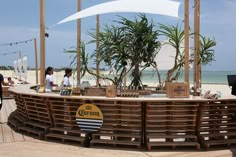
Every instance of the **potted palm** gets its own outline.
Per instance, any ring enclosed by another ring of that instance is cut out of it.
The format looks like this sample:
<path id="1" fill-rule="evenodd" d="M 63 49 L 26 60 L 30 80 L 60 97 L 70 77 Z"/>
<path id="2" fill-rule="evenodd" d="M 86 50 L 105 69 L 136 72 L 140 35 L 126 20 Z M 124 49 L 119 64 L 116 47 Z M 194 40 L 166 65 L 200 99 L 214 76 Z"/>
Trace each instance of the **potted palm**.
<path id="1" fill-rule="evenodd" d="M 140 14 L 138 19 L 136 17 L 134 21 L 121 17 L 121 21 L 115 21 L 118 25 L 106 26 L 99 34 L 99 46 L 97 50 L 91 55 L 91 58 L 98 56 L 100 57 L 95 60 L 102 64 L 109 69 L 109 75 L 113 74 L 113 77 L 109 77 L 105 78 L 102 76 L 98 76 L 94 73 L 87 71 L 91 74 L 101 78 L 110 80 L 113 84 L 120 88 L 122 87 L 122 83 L 127 74 L 132 79 L 128 87 L 135 90 L 143 89 L 143 84 L 141 79 L 142 71 L 149 67 L 154 66 L 155 62 L 154 60 L 162 44 L 158 40 L 158 31 L 154 29 L 154 24 L 148 20 L 144 14 Z M 94 39 L 90 43 L 96 42 L 97 38 L 92 32 L 91 35 Z M 96 54 L 99 53 L 99 55 Z"/>
<path id="2" fill-rule="evenodd" d="M 168 44 L 174 47 L 176 51 L 175 50 L 174 59 L 174 64 L 172 68 L 167 71 L 165 82 L 165 86 L 168 82 L 172 82 L 178 79 L 182 72 L 185 63 L 184 59 L 185 53 L 183 48 L 182 47 L 184 39 L 184 30 L 178 25 L 175 26 L 171 25 L 166 25 L 160 24 L 160 28 L 159 31 L 160 35 L 166 36 L 168 40 L 169 41 L 163 44 Z M 198 64 L 206 65 L 214 61 L 214 50 L 213 48 L 216 44 L 215 40 L 204 36 L 200 35 L 200 48 L 198 52 L 199 57 Z M 189 59 L 189 64 L 193 63 L 194 61 L 194 54 L 191 54 L 190 61 Z M 190 36 L 194 34 L 193 32 Z M 165 87 L 161 87 L 164 88 L 165 90 Z"/>

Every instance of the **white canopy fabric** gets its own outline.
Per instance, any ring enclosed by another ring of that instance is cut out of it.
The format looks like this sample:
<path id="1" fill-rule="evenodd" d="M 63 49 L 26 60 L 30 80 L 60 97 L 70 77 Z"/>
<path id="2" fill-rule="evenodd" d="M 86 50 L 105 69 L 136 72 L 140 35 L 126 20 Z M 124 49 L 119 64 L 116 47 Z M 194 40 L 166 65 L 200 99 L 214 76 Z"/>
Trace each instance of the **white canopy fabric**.
<path id="1" fill-rule="evenodd" d="M 167 0 L 116 0 L 118 1 L 113 1 L 100 4 L 90 7 L 74 14 L 64 19 L 58 23 L 56 24 L 59 24 L 74 20 L 79 19 L 90 16 L 108 13 L 121 12 L 134 12 L 147 13 L 164 15 L 174 17 L 179 17 L 178 14 L 179 7 L 180 3 L 175 1 Z"/>

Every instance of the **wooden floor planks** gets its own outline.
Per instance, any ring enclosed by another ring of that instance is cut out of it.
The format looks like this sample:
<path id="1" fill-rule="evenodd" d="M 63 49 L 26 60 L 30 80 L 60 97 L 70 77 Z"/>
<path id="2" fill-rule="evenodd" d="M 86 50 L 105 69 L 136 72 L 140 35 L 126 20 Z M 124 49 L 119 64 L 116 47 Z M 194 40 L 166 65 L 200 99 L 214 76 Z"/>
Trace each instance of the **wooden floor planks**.
<path id="1" fill-rule="evenodd" d="M 4 99 L 3 101 L 3 105 L 0 114 L 0 123 L 1 121 L 0 128 L 0 143 L 18 142 L 21 141 L 31 140 L 34 138 L 26 136 L 25 136 L 16 132 L 10 128 L 7 124 L 7 120 L 9 115 L 16 109 L 16 107 L 14 99 Z"/>
<path id="2" fill-rule="evenodd" d="M 2 124 L 3 139 L 3 141 L 4 143 L 9 142 L 14 142 L 13 134 L 11 128 L 6 124 Z"/>
<path id="3" fill-rule="evenodd" d="M 12 107 L 14 104 L 14 100 L 9 101 L 11 100 L 7 101 L 6 100 L 4 107 L 8 118 L 11 113 L 12 112 L 17 108 Z M 12 135 L 13 139 L 13 141 L 24 141 L 24 138 L 22 134 L 17 133 L 13 130 L 11 130 Z M 5 126 L 8 127 L 10 130 L 10 127 L 9 126 Z"/>
<path id="4" fill-rule="evenodd" d="M 2 129 L 2 125 L 0 123 L 0 144 L 4 142 L 3 137 L 4 137 Z"/>

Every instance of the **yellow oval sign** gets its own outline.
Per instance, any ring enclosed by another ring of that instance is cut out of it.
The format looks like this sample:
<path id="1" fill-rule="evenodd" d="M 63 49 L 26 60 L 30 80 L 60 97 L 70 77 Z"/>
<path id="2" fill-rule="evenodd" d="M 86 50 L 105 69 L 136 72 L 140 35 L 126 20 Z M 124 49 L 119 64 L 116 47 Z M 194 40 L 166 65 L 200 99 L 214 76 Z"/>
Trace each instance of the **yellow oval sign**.
<path id="1" fill-rule="evenodd" d="M 92 104 L 82 104 L 78 109 L 76 113 L 76 122 L 80 129 L 86 132 L 92 132 L 96 131 L 101 128 L 101 127 L 103 123 L 103 115 L 101 111 L 96 105 Z"/>

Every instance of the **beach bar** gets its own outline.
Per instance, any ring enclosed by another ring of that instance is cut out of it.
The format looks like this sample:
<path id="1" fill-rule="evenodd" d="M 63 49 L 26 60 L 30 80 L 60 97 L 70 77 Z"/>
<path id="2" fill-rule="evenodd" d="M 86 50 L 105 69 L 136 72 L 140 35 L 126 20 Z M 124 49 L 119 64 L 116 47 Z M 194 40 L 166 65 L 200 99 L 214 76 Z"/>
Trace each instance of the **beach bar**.
<path id="1" fill-rule="evenodd" d="M 148 96 L 139 95 L 139 97 L 124 97 L 116 96 L 111 94 L 112 97 L 104 96 L 67 95 L 62 95 L 58 93 L 40 93 L 33 89 L 31 84 L 16 86 L 8 90 L 13 94 L 17 107 L 16 111 L 12 112 L 8 119 L 8 124 L 16 131 L 36 136 L 36 138 L 44 140 L 58 140 L 62 142 L 72 142 L 87 146 L 86 141 L 89 136 L 89 143 L 93 146 L 100 146 L 125 147 L 130 146 L 139 149 L 145 148 L 149 150 L 161 147 L 168 147 L 172 148 L 189 146 L 198 149 L 202 148 L 207 149 L 215 145 L 224 145 L 229 146 L 236 143 L 236 100 L 234 96 L 222 97 L 218 99 L 206 99 L 200 96 L 196 96 L 196 90 L 201 87 L 200 81 L 201 69 L 200 64 L 197 64 L 198 57 L 197 52 L 199 48 L 199 38 L 200 0 L 194 0 L 195 42 L 194 77 L 194 84 L 196 87 L 193 95 L 189 95 L 189 66 L 188 62 L 189 58 L 189 38 L 185 38 L 185 82 L 180 84 L 174 83 L 170 83 L 165 96 L 161 94 L 152 94 Z M 85 104 L 94 104 L 101 110 L 102 116 L 102 124 L 100 128 L 93 132 L 88 133 L 82 130 L 77 121 L 77 113 L 79 108 Z M 40 9 L 41 14 L 40 23 L 40 83 L 41 87 L 45 87 L 45 80 L 44 76 L 45 66 L 45 33 L 44 10 L 44 0 L 40 0 Z M 185 35 L 188 36 L 189 32 L 189 0 L 185 0 Z M 77 84 L 80 85 L 80 59 L 78 56 L 77 73 Z M 78 18 L 78 52 L 80 45 L 80 28 L 81 22 Z M 80 5 L 81 1 L 78 0 L 78 11 L 80 11 Z M 97 86 L 100 80 L 97 77 Z"/>
<path id="2" fill-rule="evenodd" d="M 190 98 L 171 98 L 155 95 L 155 97 L 141 97 L 135 98 L 95 96 L 62 96 L 57 93 L 38 93 L 34 90 L 30 89 L 30 85 L 26 85 L 15 87 L 10 89 L 14 96 L 17 107 L 16 111 L 9 116 L 8 123 L 14 130 L 34 135 L 39 139 L 48 140 L 58 140 L 62 142 L 73 141 L 79 144 L 83 144 L 86 134 L 80 129 L 76 123 L 76 112 L 80 106 L 86 103 L 94 104 L 99 107 L 103 115 L 103 123 L 101 128 L 92 134 L 91 145 L 122 147 L 133 146 L 139 148 L 146 148 L 150 150 L 164 146 L 168 146 L 172 148 L 183 146 L 191 146 L 197 149 L 203 148 L 208 149 L 213 145 L 224 145 L 229 146 L 236 142 L 236 120 L 235 116 L 236 110 L 236 100 L 233 96 L 230 98 L 222 98 L 214 100 L 205 99 L 197 96 L 190 96 Z"/>

